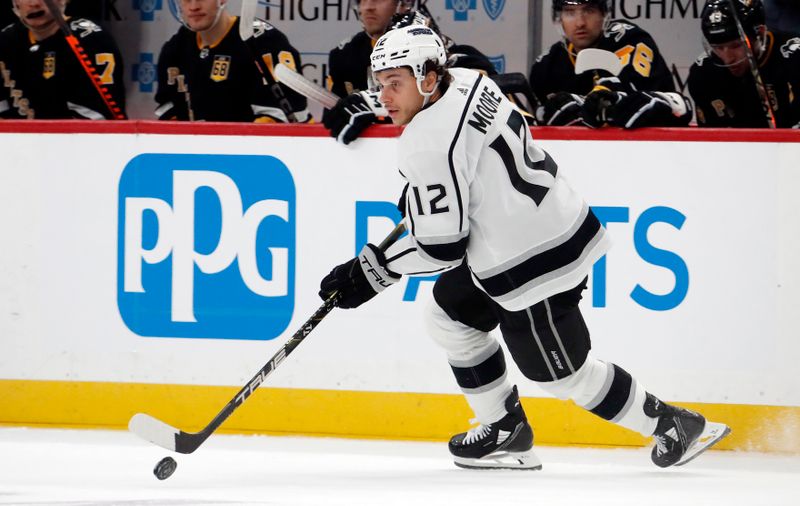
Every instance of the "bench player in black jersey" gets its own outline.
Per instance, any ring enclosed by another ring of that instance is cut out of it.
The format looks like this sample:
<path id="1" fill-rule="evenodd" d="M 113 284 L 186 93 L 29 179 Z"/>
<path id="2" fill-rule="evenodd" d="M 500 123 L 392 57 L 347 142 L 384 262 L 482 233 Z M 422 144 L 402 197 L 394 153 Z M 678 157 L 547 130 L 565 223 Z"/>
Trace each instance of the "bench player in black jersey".
<path id="1" fill-rule="evenodd" d="M 301 67 L 300 55 L 284 34 L 264 20 L 254 19 L 253 36 L 246 42 L 241 40 L 239 33 L 240 19 L 226 11 L 226 0 L 178 0 L 184 26 L 162 47 L 158 62 L 157 118 L 164 120 L 195 120 L 237 122 L 286 122 L 292 120 L 303 122 L 310 121 L 306 98 L 271 80 L 266 82 L 256 62 L 257 58 L 262 70 L 270 72 L 274 65 L 281 63 L 299 71 Z M 279 93 L 286 98 L 282 106 L 271 86 L 280 86 Z"/>
<path id="2" fill-rule="evenodd" d="M 332 136 L 345 145 L 353 141 L 371 124 L 382 122 L 389 123 L 388 118 L 381 118 L 375 114 L 377 94 L 369 91 L 376 86 L 372 81 L 370 57 L 375 41 L 389 29 L 416 24 L 429 26 L 441 36 L 439 29 L 426 5 L 426 0 L 361 0 L 356 3 L 364 29 L 350 39 L 343 42 L 329 53 L 329 65 L 328 88 L 343 98 L 336 107 L 324 113 L 322 122 L 331 132 Z M 455 43 L 452 39 L 443 36 L 451 66 L 476 69 L 488 75 L 497 75 L 496 71 L 487 57 L 474 47 Z"/>
<path id="3" fill-rule="evenodd" d="M 765 107 L 769 107 L 777 127 L 800 128 L 800 36 L 770 31 L 765 24 L 765 9 L 761 0 L 734 0 L 735 9 L 750 46 L 766 91 L 766 104 L 759 94 L 746 52 L 745 42 L 741 37 L 728 0 L 708 0 L 701 13 L 701 27 L 709 51 L 701 56 L 690 68 L 688 84 L 690 94 L 695 103 L 698 125 L 708 127 L 738 127 L 761 128 L 772 126 Z"/>
<path id="4" fill-rule="evenodd" d="M 13 10 L 19 20 L 0 31 L 0 118 L 13 119 L 108 119 L 125 116 L 125 93 L 123 79 L 124 68 L 120 52 L 111 35 L 92 21 L 84 18 L 72 18 L 67 21 L 92 64 L 99 80 L 119 108 L 116 114 L 108 107 L 86 71 L 73 52 L 51 13 L 42 0 L 13 0 Z M 57 0 L 63 16 L 66 0 Z"/>
<path id="5" fill-rule="evenodd" d="M 556 126 L 586 123 L 593 127 L 608 124 L 630 128 L 645 126 L 670 126 L 688 124 L 692 116 L 690 104 L 677 93 L 669 69 L 654 40 L 646 31 L 626 20 L 611 20 L 607 0 L 552 0 L 552 17 L 562 34 L 563 39 L 538 58 L 531 69 L 529 79 L 535 95 L 542 105 L 536 116 L 540 124 Z M 623 66 L 618 77 L 597 83 L 608 74 L 590 71 L 575 75 L 575 60 L 578 53 L 585 48 L 597 48 L 615 53 Z M 588 94 L 591 98 L 584 104 Z"/>

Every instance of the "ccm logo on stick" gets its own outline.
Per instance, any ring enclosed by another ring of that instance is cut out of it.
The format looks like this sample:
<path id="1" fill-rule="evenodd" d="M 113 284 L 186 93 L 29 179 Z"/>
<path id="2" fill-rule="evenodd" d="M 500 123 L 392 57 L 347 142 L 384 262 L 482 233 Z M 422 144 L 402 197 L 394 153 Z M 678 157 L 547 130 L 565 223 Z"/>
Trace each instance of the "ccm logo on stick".
<path id="1" fill-rule="evenodd" d="M 295 185 L 289 169 L 275 157 L 266 156 L 143 154 L 132 159 L 123 170 L 119 185 L 118 282 L 117 299 L 121 316 L 130 330 L 141 336 L 243 339 L 271 339 L 281 334 L 291 321 L 294 302 L 295 240 Z"/>

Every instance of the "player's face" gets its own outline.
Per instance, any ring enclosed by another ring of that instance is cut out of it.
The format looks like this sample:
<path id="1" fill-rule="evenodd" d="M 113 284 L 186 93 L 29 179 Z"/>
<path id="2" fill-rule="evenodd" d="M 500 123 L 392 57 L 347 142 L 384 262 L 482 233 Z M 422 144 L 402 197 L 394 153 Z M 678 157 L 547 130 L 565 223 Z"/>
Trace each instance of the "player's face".
<path id="1" fill-rule="evenodd" d="M 410 122 L 417 113 L 422 109 L 424 99 L 417 88 L 417 83 L 410 69 L 402 68 L 386 70 L 376 73 L 376 78 L 381 88 L 380 100 L 387 110 L 394 124 L 399 125 L 405 125 Z"/>
<path id="2" fill-rule="evenodd" d="M 380 37 L 385 31 L 397 9 L 398 5 L 398 0 L 359 0 L 358 7 L 359 17 L 367 34 L 374 38 Z"/>
<path id="3" fill-rule="evenodd" d="M 565 5 L 560 15 L 561 23 L 566 37 L 578 51 L 586 48 L 592 46 L 602 33 L 604 22 L 604 15 L 597 6 L 589 4 L 583 5 Z"/>
<path id="4" fill-rule="evenodd" d="M 15 12 L 23 24 L 33 31 L 42 31 L 52 26 L 55 26 L 55 20 L 43 0 L 14 0 L 14 4 Z M 66 0 L 56 0 L 56 3 L 60 6 L 63 13 Z"/>
<path id="5" fill-rule="evenodd" d="M 711 45 L 712 50 L 734 76 L 741 77 L 748 69 L 749 63 L 747 59 L 745 44 L 741 40 L 737 40 L 726 43 Z"/>
<path id="6" fill-rule="evenodd" d="M 183 19 L 190 29 L 196 32 L 201 32 L 211 29 L 214 25 L 217 18 L 218 11 L 224 8 L 224 3 L 218 7 L 218 0 L 180 0 L 180 5 Z"/>

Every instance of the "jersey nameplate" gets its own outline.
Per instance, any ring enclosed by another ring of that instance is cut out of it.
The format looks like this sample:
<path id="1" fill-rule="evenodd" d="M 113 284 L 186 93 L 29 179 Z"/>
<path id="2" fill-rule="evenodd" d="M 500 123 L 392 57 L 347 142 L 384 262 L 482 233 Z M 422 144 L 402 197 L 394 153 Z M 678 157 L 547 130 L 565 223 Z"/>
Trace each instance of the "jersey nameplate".
<path id="1" fill-rule="evenodd" d="M 483 134 L 487 134 L 487 128 L 493 121 L 498 110 L 501 98 L 488 88 L 488 86 L 484 86 L 478 99 L 478 104 L 472 114 L 472 119 L 468 120 L 468 124 Z"/>

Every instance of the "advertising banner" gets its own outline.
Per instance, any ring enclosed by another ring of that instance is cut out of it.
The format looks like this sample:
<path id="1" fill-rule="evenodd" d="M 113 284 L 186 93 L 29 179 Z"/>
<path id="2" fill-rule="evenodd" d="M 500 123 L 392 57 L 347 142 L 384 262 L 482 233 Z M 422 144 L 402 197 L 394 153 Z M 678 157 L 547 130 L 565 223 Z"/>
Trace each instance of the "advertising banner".
<path id="1" fill-rule="evenodd" d="M 135 133 L 3 133 L 6 156 L 0 175 L 0 222 L 6 239 L 0 253 L 0 337 L 0 379 L 242 385 L 319 306 L 318 284 L 332 267 L 353 257 L 366 241 L 379 242 L 400 218 L 395 204 L 404 183 L 398 173 L 395 137 L 364 138 L 346 149 L 325 136 L 322 127 L 301 127 L 304 136 L 290 136 L 291 127 L 261 128 L 258 135 L 167 131 L 156 124 Z M 800 143 L 720 142 L 684 134 L 661 139 L 573 140 L 549 136 L 539 141 L 609 229 L 615 247 L 594 267 L 581 305 L 592 335 L 594 355 L 622 366 L 666 399 L 799 406 L 800 395 L 794 385 L 800 294 L 800 249 L 794 193 L 799 183 Z M 356 311 L 335 310 L 270 381 L 274 387 L 401 392 L 458 393 L 443 353 L 426 334 L 423 316 L 434 278 L 407 278 Z M 543 396 L 534 383 L 524 380 L 512 365 L 509 370 L 524 396 Z"/>

